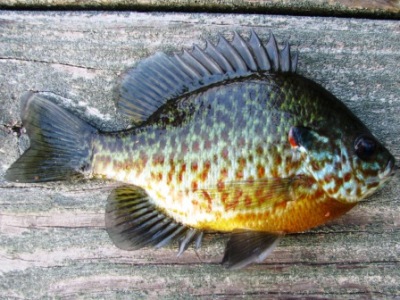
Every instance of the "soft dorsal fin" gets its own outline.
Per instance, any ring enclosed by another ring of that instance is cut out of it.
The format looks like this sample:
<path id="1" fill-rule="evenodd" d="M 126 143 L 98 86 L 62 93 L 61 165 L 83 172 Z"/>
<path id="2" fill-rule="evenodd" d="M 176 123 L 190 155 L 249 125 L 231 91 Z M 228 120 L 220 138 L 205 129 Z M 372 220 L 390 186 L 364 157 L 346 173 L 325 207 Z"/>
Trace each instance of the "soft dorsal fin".
<path id="1" fill-rule="evenodd" d="M 163 53 L 158 53 L 142 61 L 134 68 L 127 70 L 118 87 L 118 93 L 117 106 L 120 112 L 130 117 L 136 122 L 144 121 L 166 102 L 177 97 L 204 87 L 227 80 L 248 76 L 255 73 L 282 72 L 295 73 L 297 65 L 297 53 L 291 55 L 288 41 L 282 50 L 279 50 L 275 38 L 271 32 L 268 43 L 263 44 L 252 29 L 250 37 L 247 41 L 235 31 L 232 42 L 228 42 L 222 35 L 214 46 L 210 41 L 206 41 L 206 46 L 203 50 L 195 44 L 191 50 L 170 56 Z"/>

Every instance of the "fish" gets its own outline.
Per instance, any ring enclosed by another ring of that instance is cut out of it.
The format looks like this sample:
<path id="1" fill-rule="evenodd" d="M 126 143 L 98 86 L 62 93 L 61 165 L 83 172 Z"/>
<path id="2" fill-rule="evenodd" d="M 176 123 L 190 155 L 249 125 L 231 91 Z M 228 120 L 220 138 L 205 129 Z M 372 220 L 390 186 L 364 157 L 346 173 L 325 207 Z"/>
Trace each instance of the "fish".
<path id="1" fill-rule="evenodd" d="M 125 250 L 134 250 L 146 247 L 161 248 L 173 242 L 178 242 L 178 255 L 182 255 L 190 245 L 200 248 L 204 234 L 220 232 L 229 235 L 222 262 L 227 268 L 236 269 L 264 261 L 285 235 L 304 231 L 324 224 L 344 214 L 384 185 L 395 172 L 395 159 L 358 118 L 341 101 L 319 84 L 296 73 L 299 53 L 291 51 L 288 40 L 280 49 L 273 34 L 264 43 L 255 31 L 251 30 L 248 36 L 234 32 L 232 41 L 219 34 L 217 44 L 207 40 L 204 48 L 194 44 L 192 49 L 173 54 L 156 53 L 128 69 L 121 75 L 117 86 L 116 105 L 118 112 L 132 120 L 131 128 L 119 131 L 103 132 L 37 92 L 26 92 L 21 98 L 21 120 L 30 139 L 30 148 L 5 172 L 7 181 L 30 183 L 67 180 L 74 178 L 107 178 L 121 183 L 108 196 L 105 217 L 106 230 L 116 246 Z"/>

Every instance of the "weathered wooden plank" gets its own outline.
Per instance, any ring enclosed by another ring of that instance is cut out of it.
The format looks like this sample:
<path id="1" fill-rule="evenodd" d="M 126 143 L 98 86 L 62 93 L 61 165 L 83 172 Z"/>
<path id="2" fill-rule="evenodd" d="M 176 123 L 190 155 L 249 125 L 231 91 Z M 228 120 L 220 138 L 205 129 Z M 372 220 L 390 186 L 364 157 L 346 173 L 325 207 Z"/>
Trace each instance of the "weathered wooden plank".
<path id="1" fill-rule="evenodd" d="M 307 233 L 288 236 L 265 263 L 235 272 L 229 271 L 220 266 L 225 240 L 223 236 L 209 237 L 198 253 L 191 249 L 178 259 L 174 247 L 158 250 L 147 249 L 127 253 L 114 247 L 105 232 L 103 217 L 106 198 L 114 183 L 97 181 L 41 184 L 16 184 L 3 181 L 4 172 L 26 146 L 26 137 L 18 138 L 2 126 L 0 140 L 0 298 L 81 297 L 180 297 L 229 297 L 280 298 L 284 297 L 393 298 L 400 296 L 399 254 L 400 250 L 400 188 L 396 177 L 381 191 L 335 222 Z M 128 121 L 116 115 L 113 100 L 113 90 L 118 76 L 127 67 L 157 51 L 173 51 L 215 37 L 218 32 L 230 36 L 232 30 L 247 32 L 252 27 L 265 39 L 272 28 L 280 41 L 289 38 L 301 53 L 299 72 L 321 83 L 350 106 L 399 159 L 400 149 L 400 101 L 399 97 L 400 67 L 400 25 L 391 21 L 249 15 L 136 13 L 3 12 L 0 16 L 0 124 L 11 124 L 19 119 L 19 95 L 27 90 L 48 91 L 54 100 L 102 129 L 113 130 L 124 128 Z"/>
<path id="2" fill-rule="evenodd" d="M 0 7 L 11 8 L 22 8 L 26 9 L 37 8 L 58 8 L 81 9 L 115 9 L 152 10 L 187 11 L 242 12 L 290 14 L 323 15 L 352 15 L 356 16 L 395 17 L 400 17 L 400 0 L 394 0 L 303 0 L 295 1 L 273 0 L 196 0 L 138 0 L 134 1 L 116 0 L 87 0 L 83 1 L 69 0 L 0 0 Z"/>

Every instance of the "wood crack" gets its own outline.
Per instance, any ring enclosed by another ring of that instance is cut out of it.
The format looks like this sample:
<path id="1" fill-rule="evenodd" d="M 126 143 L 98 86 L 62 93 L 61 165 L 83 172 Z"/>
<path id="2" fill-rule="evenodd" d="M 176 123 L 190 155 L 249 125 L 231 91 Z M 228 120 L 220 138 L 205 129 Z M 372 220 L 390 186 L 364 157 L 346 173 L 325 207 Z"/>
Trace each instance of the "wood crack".
<path id="1" fill-rule="evenodd" d="M 97 71 L 102 71 L 104 70 L 92 67 L 77 65 L 65 63 L 56 62 L 48 61 L 33 59 L 18 58 L 12 57 L 0 57 L 0 60 L 15 61 L 23 62 L 36 63 L 52 65 L 57 65 L 75 68 L 88 70 Z"/>

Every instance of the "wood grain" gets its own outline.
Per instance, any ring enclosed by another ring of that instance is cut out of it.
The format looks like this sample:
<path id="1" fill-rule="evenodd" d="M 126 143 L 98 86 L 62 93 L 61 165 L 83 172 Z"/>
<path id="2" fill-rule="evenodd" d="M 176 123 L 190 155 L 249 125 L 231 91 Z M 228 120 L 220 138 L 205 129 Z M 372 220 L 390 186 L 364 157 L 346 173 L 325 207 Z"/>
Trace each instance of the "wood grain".
<path id="1" fill-rule="evenodd" d="M 287 236 L 265 263 L 234 272 L 220 266 L 225 240 L 223 235 L 207 237 L 202 248 L 196 253 L 192 248 L 177 259 L 175 246 L 159 250 L 147 249 L 131 252 L 119 250 L 110 241 L 104 229 L 104 208 L 108 193 L 116 184 L 112 182 L 89 181 L 42 184 L 18 184 L 6 182 L 3 177 L 5 171 L 27 146 L 27 138 L 24 134 L 19 138 L 10 129 L 19 119 L 19 96 L 26 90 L 43 91 L 60 104 L 103 130 L 114 130 L 126 128 L 128 121 L 115 113 L 113 90 L 119 75 L 128 67 L 157 51 L 169 52 L 191 47 L 194 42 L 204 45 L 204 39 L 216 40 L 217 32 L 231 38 L 233 29 L 246 33 L 253 27 L 264 40 L 272 29 L 279 41 L 287 39 L 300 51 L 299 73 L 319 82 L 346 103 L 367 125 L 399 160 L 400 156 L 400 101 L 399 96 L 400 70 L 400 24 L 394 21 L 250 15 L 82 12 L 22 12 L 0 11 L 0 124 L 7 124 L 0 131 L 0 298 L 119 298 L 238 298 L 335 298 L 346 299 L 393 298 L 400 297 L 399 255 L 400 251 L 400 189 L 397 177 L 379 192 L 336 221 L 309 232 Z"/>

